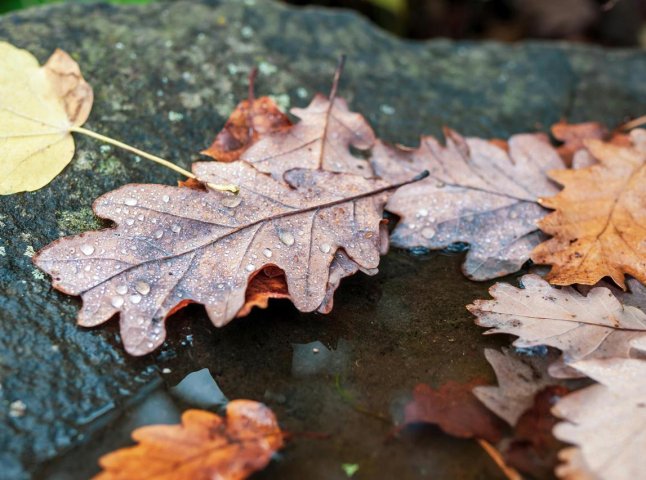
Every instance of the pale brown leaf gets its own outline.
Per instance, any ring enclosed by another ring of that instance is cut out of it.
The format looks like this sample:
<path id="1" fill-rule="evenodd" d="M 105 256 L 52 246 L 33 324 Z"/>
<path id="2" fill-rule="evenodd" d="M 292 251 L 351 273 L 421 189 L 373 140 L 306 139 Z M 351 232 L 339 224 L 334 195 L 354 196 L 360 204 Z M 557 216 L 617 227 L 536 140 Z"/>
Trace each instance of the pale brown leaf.
<path id="1" fill-rule="evenodd" d="M 543 239 L 535 224 L 548 212 L 536 203 L 539 197 L 556 193 L 559 189 L 545 176 L 548 170 L 563 167 L 562 159 L 542 135 L 515 135 L 508 141 L 508 151 L 488 141 L 476 138 L 464 138 L 448 129 L 445 147 L 432 137 L 423 137 L 419 148 L 414 150 L 391 147 L 378 142 L 373 150 L 372 163 L 376 174 L 392 181 L 409 177 L 416 172 L 427 169 L 430 173 L 429 179 L 399 189 L 388 202 L 387 209 L 402 218 L 390 238 L 395 246 L 440 249 L 457 242 L 469 243 L 470 248 L 462 268 L 465 275 L 474 280 L 490 279 L 517 271 L 529 258 L 530 251 Z"/>
<path id="2" fill-rule="evenodd" d="M 629 344 L 631 340 L 646 335 L 646 314 L 637 308 L 622 305 L 607 287 L 594 288 L 585 297 L 573 288 L 555 288 L 537 275 L 526 275 L 522 277 L 523 288 L 517 288 L 505 283 L 496 283 L 489 291 L 494 300 L 477 300 L 467 307 L 477 318 L 476 325 L 492 328 L 484 334 L 505 333 L 520 337 L 513 344 L 518 347 L 531 347 L 539 345 L 553 346 L 563 352 L 562 360 L 550 366 L 549 374 L 558 378 L 574 378 L 581 375 L 566 365 L 582 360 L 605 358 L 627 358 L 634 354 Z"/>
<path id="3" fill-rule="evenodd" d="M 644 453 L 646 449 L 646 368 L 646 361 L 637 359 L 624 359 L 614 358 L 580 361 L 571 365 L 583 374 L 600 383 L 573 393 L 560 400 L 554 408 L 554 414 L 567 421 L 555 425 L 554 435 L 561 440 L 576 445 L 562 451 L 560 457 L 565 463 L 557 468 L 556 473 L 562 479 L 594 479 L 633 480 L 644 477 Z"/>

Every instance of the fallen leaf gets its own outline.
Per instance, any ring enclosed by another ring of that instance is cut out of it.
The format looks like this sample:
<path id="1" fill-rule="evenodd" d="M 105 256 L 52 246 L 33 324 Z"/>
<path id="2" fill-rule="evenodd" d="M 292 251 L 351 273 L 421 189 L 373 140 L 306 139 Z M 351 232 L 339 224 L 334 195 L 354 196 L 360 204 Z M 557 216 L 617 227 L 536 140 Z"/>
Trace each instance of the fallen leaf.
<path id="1" fill-rule="evenodd" d="M 330 301 L 330 286 L 339 280 L 330 271 L 337 252 L 341 250 L 366 273 L 375 273 L 380 257 L 383 206 L 390 191 L 402 185 L 345 174 L 299 169 L 292 170 L 285 175 L 286 184 L 276 181 L 243 162 L 203 162 L 194 164 L 194 173 L 203 182 L 233 182 L 241 187 L 237 196 L 223 192 L 156 185 L 128 185 L 100 197 L 94 204 L 96 215 L 115 221 L 115 228 L 59 239 L 39 252 L 33 261 L 53 277 L 53 286 L 66 294 L 82 296 L 84 302 L 77 321 L 83 326 L 96 326 L 120 312 L 121 333 L 126 350 L 135 356 L 149 353 L 161 344 L 165 337 L 164 318 L 190 302 L 203 303 L 214 325 L 223 326 L 236 316 L 245 303 L 245 294 L 249 281 L 258 272 L 269 266 L 280 268 L 284 272 L 290 298 L 300 311 L 313 311 Z"/>
<path id="2" fill-rule="evenodd" d="M 379 142 L 373 150 L 372 163 L 376 174 L 391 181 L 410 177 L 411 172 L 427 170 L 431 173 L 425 181 L 399 189 L 389 200 L 386 209 L 402 218 L 391 236 L 393 245 L 406 248 L 421 247 L 432 249 L 445 248 L 456 242 L 468 243 L 470 248 L 462 268 L 466 276 L 475 280 L 491 279 L 517 271 L 529 258 L 530 251 L 543 240 L 535 223 L 548 213 L 537 203 L 538 197 L 555 194 L 559 189 L 546 178 L 545 171 L 563 167 L 562 159 L 542 135 L 514 135 L 508 142 L 508 152 L 496 144 L 477 138 L 464 138 L 450 130 L 446 130 L 446 148 L 432 137 L 423 137 L 419 148 L 415 150 L 391 147 Z"/>
<path id="3" fill-rule="evenodd" d="M 608 132 L 606 128 L 601 124 L 597 122 L 588 122 L 575 124 L 571 124 L 563 120 L 551 126 L 551 133 L 555 138 L 564 143 L 556 149 L 563 159 L 566 166 L 580 167 L 583 164 L 590 163 L 594 163 L 584 146 L 584 141 L 591 139 L 596 139 L 603 140 L 607 138 Z M 579 157 L 575 165 L 574 158 Z"/>
<path id="4" fill-rule="evenodd" d="M 629 274 L 646 284 L 646 178 L 646 130 L 635 130 L 630 134 L 634 144 L 629 147 L 594 140 L 585 141 L 586 148 L 600 163 L 583 169 L 551 171 L 549 176 L 565 187 L 557 196 L 541 200 L 541 205 L 556 210 L 538 223 L 541 230 L 554 237 L 535 248 L 531 256 L 536 263 L 552 265 L 552 269 L 546 278 L 553 284 L 566 285 L 577 283 L 591 285 L 607 276 L 624 289 L 624 275 Z"/>
<path id="5" fill-rule="evenodd" d="M 493 349 L 485 349 L 485 357 L 495 371 L 499 386 L 484 385 L 475 387 L 473 393 L 484 405 L 513 427 L 517 424 L 519 417 L 534 405 L 536 393 L 549 386 L 555 385 L 558 381 L 550 377 L 547 371 L 547 367 L 554 359 L 554 355 L 538 356 L 514 355 L 507 349 L 503 349 L 502 353 Z"/>
<path id="6" fill-rule="evenodd" d="M 502 438 L 504 424 L 477 399 L 472 392 L 473 388 L 484 383 L 479 380 L 475 380 L 465 384 L 450 381 L 444 384 L 437 390 L 433 390 L 430 386 L 423 384 L 417 385 L 413 392 L 413 399 L 405 408 L 404 425 L 423 423 L 434 424 L 450 435 L 461 438 L 473 438 L 482 439 L 495 443 Z"/>
<path id="7" fill-rule="evenodd" d="M 249 98 L 239 103 L 210 147 L 201 153 L 219 161 L 228 162 L 234 161 L 255 142 L 269 134 L 281 131 L 291 126 L 290 118 L 283 114 L 272 99 L 268 97 L 255 98 L 254 91 L 255 69 L 249 77 Z"/>
<path id="8" fill-rule="evenodd" d="M 93 91 L 82 77 L 78 64 L 66 53 L 57 49 L 44 66 L 40 67 L 36 58 L 25 50 L 21 50 L 6 42 L 0 42 L 0 158 L 3 174 L 0 178 L 0 195 L 40 189 L 56 177 L 71 160 L 74 154 L 74 142 L 70 130 L 83 124 L 89 115 L 93 100 Z"/>
<path id="9" fill-rule="evenodd" d="M 531 347 L 539 345 L 553 346 L 563 352 L 562 359 L 549 367 L 549 374 L 558 378 L 575 378 L 581 376 L 569 364 L 583 360 L 607 358 L 627 358 L 632 355 L 629 341 L 646 335 L 646 313 L 634 307 L 622 305 L 608 288 L 594 288 L 585 297 L 573 288 L 556 288 L 537 275 L 524 275 L 522 279 L 523 289 L 504 283 L 496 283 L 489 291 L 494 300 L 477 300 L 466 308 L 477 317 L 476 324 L 492 328 L 484 334 L 506 333 L 520 337 L 512 344 L 518 347 Z"/>
<path id="10" fill-rule="evenodd" d="M 571 366 L 600 383 L 571 394 L 559 401 L 553 410 L 555 415 L 566 420 L 554 427 L 554 435 L 561 440 L 577 446 L 563 449 L 559 456 L 564 463 L 555 470 L 559 478 L 576 479 L 586 479 L 593 478 L 619 480 L 631 480 L 643 478 L 646 441 L 646 361 L 637 359 L 613 359 L 579 361 Z"/>
<path id="11" fill-rule="evenodd" d="M 550 478 L 557 463 L 558 452 L 564 445 L 552 435 L 552 430 L 558 419 L 550 412 L 555 403 L 569 392 L 565 386 L 547 386 L 535 394 L 532 405 L 519 418 L 512 437 L 506 442 L 506 447 L 503 453 L 506 463 L 522 472 L 529 474 L 536 478 Z"/>
<path id="12" fill-rule="evenodd" d="M 246 478 L 254 472 L 263 469 L 269 462 L 273 454 L 283 446 L 283 434 L 272 411 L 262 404 L 247 400 L 235 400 L 226 405 L 226 418 L 204 410 L 189 410 L 183 413 L 181 425 L 158 425 L 142 427 L 133 432 L 132 437 L 138 445 L 113 452 L 103 456 L 99 462 L 103 470 L 95 479 L 100 480 L 136 480 L 155 479 L 178 480 L 182 479 L 201 480 L 237 480 Z"/>
<path id="13" fill-rule="evenodd" d="M 374 175 L 368 162 L 353 155 L 349 147 L 361 150 L 369 150 L 375 142 L 375 133 L 362 115 L 350 111 L 345 100 L 336 97 L 336 93 L 341 67 L 338 68 L 329 98 L 318 93 L 307 108 L 294 108 L 289 111 L 301 120 L 294 125 L 265 135 L 245 151 L 241 159 L 252 164 L 259 170 L 266 173 L 271 173 L 274 178 L 282 181 L 284 173 L 295 168 L 319 169 L 334 172 L 352 173 L 369 178 Z"/>

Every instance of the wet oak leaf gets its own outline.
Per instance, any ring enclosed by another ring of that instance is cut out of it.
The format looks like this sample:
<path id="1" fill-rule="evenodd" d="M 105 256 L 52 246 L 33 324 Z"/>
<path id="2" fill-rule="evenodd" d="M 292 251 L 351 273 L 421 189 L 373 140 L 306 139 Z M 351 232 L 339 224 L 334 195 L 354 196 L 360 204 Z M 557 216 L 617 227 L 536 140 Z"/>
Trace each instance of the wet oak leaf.
<path id="1" fill-rule="evenodd" d="M 646 336 L 646 313 L 635 307 L 622 304 L 609 289 L 601 287 L 594 288 L 585 296 L 573 288 L 555 288 L 539 276 L 531 274 L 522 277 L 523 288 L 517 288 L 505 283 L 496 283 L 489 291 L 494 300 L 477 300 L 466 308 L 477 317 L 476 324 L 490 328 L 485 334 L 505 333 L 518 336 L 513 345 L 519 347 L 532 347 L 540 345 L 552 346 L 562 351 L 562 358 L 548 367 L 549 374 L 557 378 L 576 378 L 582 375 L 567 365 L 583 360 L 610 358 L 627 358 L 638 354 L 630 345 L 630 341 Z"/>
<path id="2" fill-rule="evenodd" d="M 419 423 L 434 424 L 450 435 L 461 438 L 474 438 L 487 440 L 488 442 L 495 443 L 501 439 L 504 428 L 504 424 L 475 397 L 472 392 L 473 388 L 484 383 L 478 379 L 465 384 L 449 381 L 436 390 L 425 384 L 418 384 L 413 391 L 413 400 L 405 406 L 404 425 L 410 425 Z"/>
<path id="3" fill-rule="evenodd" d="M 646 361 L 638 359 L 613 359 L 579 361 L 572 366 L 599 383 L 573 393 L 560 400 L 553 409 L 554 414 L 566 421 L 556 425 L 553 431 L 555 436 L 562 441 L 576 445 L 562 450 L 558 456 L 564 463 L 556 468 L 557 477 L 569 479 L 597 479 L 630 480 L 644 477 L 644 453 L 646 446 Z"/>
<path id="4" fill-rule="evenodd" d="M 369 178 L 374 175 L 368 162 L 353 155 L 350 146 L 360 150 L 369 150 L 375 142 L 375 133 L 362 115 L 350 111 L 345 100 L 332 96 L 332 100 L 318 93 L 307 108 L 292 108 L 290 112 L 301 120 L 294 125 L 266 135 L 246 150 L 240 158 L 249 163 L 262 172 L 269 173 L 278 180 L 282 180 L 284 173 L 294 168 L 303 168 L 355 174 Z"/>
<path id="5" fill-rule="evenodd" d="M 138 444 L 133 447 L 121 449 L 103 456 L 99 462 L 103 471 L 94 478 L 98 480 L 181 480 L 185 479 L 198 480 L 238 480 L 246 478 L 254 472 L 263 469 L 270 461 L 273 454 L 283 446 L 283 434 L 272 411 L 262 404 L 247 400 L 235 400 L 226 405 L 226 418 L 204 410 L 189 410 L 183 413 L 181 425 L 158 425 L 142 427 L 133 432 L 132 437 Z"/>
<path id="6" fill-rule="evenodd" d="M 98 325 L 120 312 L 120 328 L 126 350 L 135 356 L 149 353 L 161 344 L 165 337 L 164 318 L 190 302 L 203 304 L 214 325 L 221 326 L 233 319 L 243 306 L 249 279 L 269 265 L 284 271 L 290 299 L 300 311 L 313 311 L 330 301 L 330 288 L 337 288 L 338 274 L 330 271 L 339 250 L 366 273 L 376 273 L 381 251 L 382 211 L 390 191 L 400 186 L 347 174 L 298 169 L 287 172 L 284 184 L 244 163 L 201 162 L 194 165 L 194 174 L 203 182 L 233 182 L 241 187 L 237 196 L 223 192 L 157 185 L 127 185 L 95 200 L 94 209 L 97 215 L 115 222 L 115 228 L 59 239 L 40 251 L 34 259 L 36 265 L 52 276 L 54 287 L 70 295 L 80 295 L 84 302 L 77 321 L 84 326 Z"/>
<path id="7" fill-rule="evenodd" d="M 279 132 L 291 126 L 289 118 L 281 112 L 272 99 L 268 97 L 247 99 L 239 103 L 210 147 L 200 153 L 211 157 L 218 161 L 229 162 L 237 160 L 251 145 L 268 134 Z"/>
<path id="8" fill-rule="evenodd" d="M 423 137 L 418 149 L 391 147 L 379 142 L 374 148 L 371 161 L 376 175 L 396 181 L 421 170 L 427 170 L 431 173 L 426 180 L 399 189 L 389 200 L 386 209 L 402 218 L 391 236 L 393 245 L 406 248 L 419 247 L 441 249 L 457 242 L 468 243 L 470 247 L 462 268 L 466 276 L 475 280 L 485 280 L 515 272 L 528 260 L 531 250 L 543 240 L 535 223 L 549 212 L 537 203 L 539 197 L 555 194 L 559 189 L 546 176 L 546 171 L 565 166 L 560 157 L 543 135 L 513 135 L 504 149 L 499 143 L 476 138 L 465 138 L 450 130 L 446 130 L 446 147 L 431 137 Z"/>
<path id="9" fill-rule="evenodd" d="M 559 381 L 550 377 L 547 371 L 547 366 L 555 360 L 554 355 L 548 354 L 544 356 L 513 355 L 508 349 L 503 349 L 503 353 L 493 349 L 485 349 L 485 357 L 495 371 L 499 386 L 484 385 L 475 387 L 473 393 L 482 403 L 511 426 L 516 426 L 519 418 L 534 404 L 536 394 L 547 387 L 555 385 Z"/>
<path id="10" fill-rule="evenodd" d="M 73 158 L 75 147 L 70 130 L 83 124 L 89 115 L 93 101 L 93 92 L 82 76 L 78 65 L 67 53 L 57 49 L 42 68 L 34 56 L 5 42 L 0 42 L 0 164 L 2 171 L 0 178 L 0 195 L 40 189 L 56 177 Z"/>
<path id="11" fill-rule="evenodd" d="M 631 275 L 646 284 L 646 186 L 646 130 L 635 130 L 631 133 L 632 145 L 624 146 L 596 140 L 585 141 L 586 148 L 599 163 L 583 169 L 550 172 L 550 177 L 565 187 L 558 195 L 540 200 L 542 205 L 555 211 L 540 221 L 539 226 L 543 232 L 553 237 L 535 248 L 531 255 L 532 261 L 552 267 L 546 278 L 554 285 L 569 285 L 575 283 L 593 285 L 607 275 L 618 285 L 625 289 L 625 274 Z"/>

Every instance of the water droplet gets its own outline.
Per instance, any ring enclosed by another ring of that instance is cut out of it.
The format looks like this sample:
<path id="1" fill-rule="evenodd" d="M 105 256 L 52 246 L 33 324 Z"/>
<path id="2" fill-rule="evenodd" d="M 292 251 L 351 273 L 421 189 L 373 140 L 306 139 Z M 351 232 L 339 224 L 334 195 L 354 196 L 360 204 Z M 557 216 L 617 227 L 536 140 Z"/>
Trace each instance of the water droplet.
<path id="1" fill-rule="evenodd" d="M 135 284 L 135 288 L 140 294 L 145 295 L 147 295 L 150 291 L 151 289 L 149 284 L 143 281 L 139 281 Z"/>
<path id="2" fill-rule="evenodd" d="M 130 301 L 134 304 L 139 304 L 142 298 L 141 296 L 137 294 L 134 294 L 129 297 Z"/>
<path id="3" fill-rule="evenodd" d="M 319 248 L 321 252 L 325 253 L 326 254 L 330 252 L 331 248 L 332 247 L 328 244 L 321 244 Z"/>
<path id="4" fill-rule="evenodd" d="M 289 232 L 283 231 L 279 233 L 279 238 L 283 244 L 287 246 L 291 246 L 294 244 L 295 240 L 294 235 Z"/>
<path id="5" fill-rule="evenodd" d="M 122 295 L 126 294 L 128 290 L 127 286 L 122 284 L 116 287 L 116 292 L 121 295 Z"/>
<path id="6" fill-rule="evenodd" d="M 116 308 L 120 308 L 124 304 L 124 300 L 123 297 L 119 296 L 114 296 L 113 298 L 112 296 L 111 302 L 112 306 Z"/>
<path id="7" fill-rule="evenodd" d="M 428 210 L 426 209 L 419 209 L 417 213 L 418 216 L 423 217 L 428 215 Z"/>
<path id="8" fill-rule="evenodd" d="M 181 229 L 182 228 L 178 225 L 172 225 L 171 227 L 171 231 L 175 233 L 180 233 Z"/>
<path id="9" fill-rule="evenodd" d="M 170 197 L 168 195 L 164 195 L 162 198 L 163 202 L 168 203 L 170 201 Z"/>
<path id="10" fill-rule="evenodd" d="M 84 267 L 84 271 L 89 272 L 91 269 L 91 265 L 87 264 L 89 265 L 87 265 Z"/>
<path id="11" fill-rule="evenodd" d="M 516 210 L 512 210 L 510 213 L 509 217 L 512 219 L 517 219 L 519 215 L 519 214 Z"/>
<path id="12" fill-rule="evenodd" d="M 154 238 L 158 239 L 162 238 L 164 234 L 163 230 L 156 230 L 158 231 L 154 232 Z"/>
<path id="13" fill-rule="evenodd" d="M 141 214 L 136 218 L 140 221 L 143 221 L 145 217 L 143 216 L 145 215 Z"/>
<path id="14" fill-rule="evenodd" d="M 137 205 L 137 200 L 134 198 L 127 198 L 124 202 L 125 204 L 129 206 L 133 206 Z"/>
<path id="15" fill-rule="evenodd" d="M 445 182 L 441 181 L 438 181 L 436 184 L 437 189 L 438 188 L 442 188 L 446 186 Z"/>
<path id="16" fill-rule="evenodd" d="M 125 220 L 125 223 L 130 226 L 134 224 L 134 220 L 135 219 L 129 218 Z"/>
<path id="17" fill-rule="evenodd" d="M 80 248 L 81 252 L 85 255 L 88 256 L 95 252 L 95 248 L 91 245 L 87 244 L 83 244 Z"/>
<path id="18" fill-rule="evenodd" d="M 264 256 L 268 258 L 271 258 L 273 253 L 272 253 L 271 249 L 267 248 L 266 247 L 263 251 Z"/>
<path id="19" fill-rule="evenodd" d="M 154 346 L 155 345 L 151 342 L 150 341 L 147 345 L 147 347 L 152 349 Z"/>
<path id="20" fill-rule="evenodd" d="M 231 195 L 232 196 L 227 196 L 222 199 L 221 203 L 226 207 L 230 208 L 234 208 L 238 206 L 242 202 L 242 198 L 238 195 L 235 196 Z"/>
<path id="21" fill-rule="evenodd" d="M 434 236 L 436 232 L 433 228 L 429 227 L 425 227 L 421 232 L 422 236 L 427 239 L 430 239 Z"/>
<path id="22" fill-rule="evenodd" d="M 250 272 L 254 271 L 255 267 L 253 264 L 249 264 L 246 266 L 246 270 Z"/>

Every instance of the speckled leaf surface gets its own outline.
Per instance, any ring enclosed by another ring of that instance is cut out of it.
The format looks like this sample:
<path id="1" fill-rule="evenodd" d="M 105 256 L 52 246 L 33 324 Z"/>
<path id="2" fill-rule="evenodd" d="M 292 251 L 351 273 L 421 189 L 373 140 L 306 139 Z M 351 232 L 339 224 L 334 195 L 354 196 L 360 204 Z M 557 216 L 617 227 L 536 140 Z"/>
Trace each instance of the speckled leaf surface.
<path id="1" fill-rule="evenodd" d="M 294 168 L 322 169 L 326 171 L 352 173 L 367 177 L 373 176 L 372 170 L 368 162 L 353 155 L 350 150 L 350 146 L 362 150 L 370 149 L 375 141 L 375 133 L 362 115 L 350 111 L 346 101 L 341 98 L 327 98 L 318 93 L 307 108 L 294 108 L 290 112 L 301 120 L 291 127 L 265 136 L 253 145 L 240 158 L 252 164 L 261 171 L 270 173 L 279 180 L 285 172 Z"/>
<path id="2" fill-rule="evenodd" d="M 380 180 L 369 180 L 355 175 L 296 169 L 290 170 L 285 176 L 286 185 L 242 162 L 225 163 L 204 162 L 195 164 L 194 173 L 204 182 L 233 182 L 240 187 L 240 194 L 157 185 L 127 185 L 98 199 L 93 207 L 97 215 L 115 222 L 116 228 L 61 239 L 40 251 L 33 261 L 52 276 L 54 288 L 83 298 L 83 306 L 78 318 L 79 325 L 95 327 L 120 312 L 120 331 L 126 350 L 133 355 L 144 355 L 159 347 L 166 337 L 164 318 L 189 302 L 204 304 L 214 326 L 223 326 L 236 316 L 245 303 L 245 294 L 250 279 L 266 266 L 283 269 L 291 301 L 301 311 L 315 311 L 324 301 L 327 294 L 331 265 L 338 250 L 342 250 L 365 271 L 374 270 L 379 265 L 382 213 L 388 191 L 397 188 Z"/>
<path id="3" fill-rule="evenodd" d="M 519 337 L 513 344 L 519 347 L 546 345 L 560 349 L 563 353 L 562 359 L 550 366 L 549 373 L 558 378 L 575 378 L 582 375 L 566 365 L 578 361 L 603 358 L 628 358 L 635 353 L 630 344 L 631 340 L 646 336 L 646 313 L 635 307 L 623 305 L 608 288 L 600 287 L 592 289 L 585 297 L 573 288 L 555 288 L 540 277 L 534 274 L 522 276 L 523 289 L 504 283 L 498 283 L 489 290 L 494 300 L 477 300 L 467 307 L 477 318 L 476 323 L 481 326 L 490 328 L 485 334 L 508 333 Z"/>
<path id="4" fill-rule="evenodd" d="M 117 6 L 65 3 L 0 17 L 0 38 L 30 51 L 43 63 L 57 47 L 71 53 L 95 89 L 95 103 L 88 127 L 173 160 L 187 169 L 197 158 L 196 151 L 209 144 L 247 90 L 249 69 L 259 65 L 257 91 L 272 94 L 281 109 L 305 108 L 314 92 L 327 90 L 338 55 L 349 55 L 339 88 L 354 110 L 362 112 L 379 137 L 412 146 L 422 132 L 439 136 L 444 125 L 456 126 L 467 136 L 506 138 L 518 132 L 530 132 L 566 117 L 571 122 L 595 120 L 611 126 L 644 113 L 646 66 L 643 51 L 612 51 L 581 45 L 526 43 L 507 45 L 493 43 L 403 42 L 371 26 L 363 17 L 347 12 L 289 8 L 271 1 L 206 0 L 151 3 L 145 6 Z M 45 463 L 86 439 L 93 420 L 119 409 L 143 384 L 156 377 L 150 369 L 169 365 L 156 358 L 133 359 L 125 353 L 114 328 L 80 329 L 74 323 L 80 302 L 52 289 L 49 280 L 30 262 L 33 252 L 62 236 L 109 226 L 95 219 L 90 206 L 99 195 L 132 182 L 176 184 L 176 175 L 78 137 L 76 157 L 57 179 L 38 192 L 4 197 L 0 203 L 0 383 L 0 463 L 4 475 L 13 480 L 42 475 Z M 216 364 L 232 393 L 262 395 L 268 385 L 288 385 L 277 364 L 292 352 L 281 350 L 282 345 L 343 336 L 348 325 L 356 332 L 363 352 L 379 352 L 359 362 L 366 373 L 370 364 L 379 371 L 357 377 L 357 387 L 377 399 L 389 392 L 382 382 L 379 395 L 373 390 L 375 377 L 398 391 L 406 378 L 426 361 L 441 366 L 419 379 L 440 384 L 448 378 L 463 381 L 490 370 L 479 351 L 469 347 L 466 357 L 460 351 L 449 368 L 445 356 L 461 345 L 478 344 L 463 306 L 484 289 L 455 277 L 454 258 L 436 257 L 433 262 L 415 261 L 396 251 L 382 259 L 387 275 L 366 278 L 356 275 L 331 315 L 339 321 L 318 323 L 315 315 L 296 314 L 297 334 L 280 314 L 267 312 L 254 333 L 233 324 L 208 336 L 208 320 L 185 322 L 171 336 L 167 353 L 174 350 L 182 363 L 194 358 Z M 356 436 L 354 422 L 332 403 L 338 395 L 326 391 L 320 397 L 288 397 L 287 408 L 299 408 L 305 415 L 293 430 L 324 429 L 337 422 L 344 451 L 373 452 L 383 433 Z M 315 442 L 316 452 L 327 457 L 313 468 L 310 461 L 286 471 L 299 461 L 282 463 L 276 474 L 285 479 L 322 478 L 347 458 L 340 458 L 323 442 Z M 404 477 L 412 455 L 421 463 L 431 461 L 434 473 L 443 466 L 423 448 L 389 446 L 387 459 L 376 463 L 376 472 Z M 401 308 L 408 309 L 415 334 L 402 337 Z M 21 400 L 26 406 L 23 416 L 16 416 L 10 405 Z M 308 442 L 291 447 L 309 459 Z M 420 343 L 451 335 L 457 342 Z M 441 470 L 449 479 L 465 472 Z M 477 477 L 482 476 L 481 463 L 472 462 Z M 190 333 L 195 346 L 181 346 Z M 320 419 L 326 426 L 314 427 L 310 419 Z M 382 350 L 397 337 L 394 349 Z M 84 466 L 74 461 L 75 473 Z M 408 282 L 424 276 L 426 282 Z"/>
<path id="5" fill-rule="evenodd" d="M 387 210 L 402 217 L 392 235 L 393 245 L 407 248 L 422 247 L 433 249 L 445 248 L 456 242 L 468 243 L 470 247 L 462 270 L 466 276 L 475 280 L 486 280 L 515 272 L 527 261 L 532 250 L 542 240 L 535 223 L 548 212 L 536 203 L 539 197 L 556 193 L 559 189 L 545 176 L 548 170 L 564 167 L 561 158 L 542 135 L 513 135 L 508 142 L 508 151 L 483 139 L 463 137 L 448 129 L 445 147 L 432 137 L 423 137 L 419 149 L 407 150 L 379 143 L 373 151 L 372 161 L 376 174 L 384 178 L 396 179 L 409 175 L 411 171 L 426 169 L 431 173 L 425 181 L 399 189 L 388 202 Z"/>

